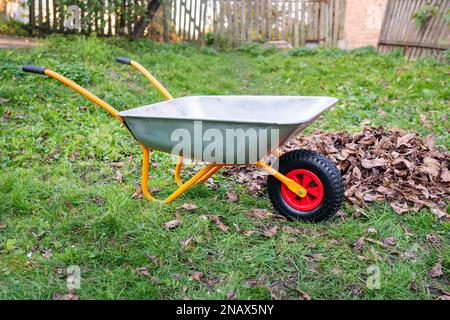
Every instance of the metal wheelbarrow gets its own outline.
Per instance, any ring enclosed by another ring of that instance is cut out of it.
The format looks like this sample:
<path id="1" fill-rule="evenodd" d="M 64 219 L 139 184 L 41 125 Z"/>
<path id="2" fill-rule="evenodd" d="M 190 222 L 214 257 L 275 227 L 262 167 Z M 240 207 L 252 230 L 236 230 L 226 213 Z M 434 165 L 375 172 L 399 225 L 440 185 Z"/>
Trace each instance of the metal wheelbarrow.
<path id="1" fill-rule="evenodd" d="M 287 217 L 316 222 L 333 216 L 339 209 L 343 199 L 343 182 L 339 170 L 325 157 L 315 152 L 307 150 L 295 150 L 282 154 L 278 148 L 315 120 L 321 113 L 336 104 L 337 99 L 330 97 L 282 96 L 191 96 L 174 99 L 164 86 L 139 63 L 130 59 L 119 57 L 118 62 L 132 66 L 143 74 L 167 100 L 165 101 L 120 112 L 87 90 L 61 75 L 49 69 L 32 66 L 23 66 L 22 71 L 47 75 L 65 84 L 106 110 L 127 128 L 140 145 L 143 152 L 142 175 L 141 185 L 144 196 L 151 201 L 171 202 L 197 183 L 203 183 L 224 166 L 243 165 L 254 164 L 269 173 L 267 187 L 270 200 L 279 213 Z M 179 188 L 163 200 L 156 199 L 148 189 L 149 162 L 149 149 L 178 155 L 174 176 Z M 183 184 L 180 177 L 184 157 L 210 163 Z M 260 159 L 273 152 L 278 158 L 271 166 Z"/>

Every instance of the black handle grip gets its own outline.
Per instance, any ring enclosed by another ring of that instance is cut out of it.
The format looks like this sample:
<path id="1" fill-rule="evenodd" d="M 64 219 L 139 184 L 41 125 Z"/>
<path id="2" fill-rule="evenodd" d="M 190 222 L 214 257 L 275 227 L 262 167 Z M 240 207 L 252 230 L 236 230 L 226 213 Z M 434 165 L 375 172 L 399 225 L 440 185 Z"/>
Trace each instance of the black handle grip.
<path id="1" fill-rule="evenodd" d="M 118 62 L 124 64 L 130 65 L 132 60 L 124 57 L 117 57 L 116 60 Z"/>
<path id="2" fill-rule="evenodd" d="M 22 66 L 22 71 L 27 72 L 39 74 L 45 74 L 45 72 L 46 68 L 43 68 L 35 66 L 29 65 L 24 65 L 26 66 Z"/>

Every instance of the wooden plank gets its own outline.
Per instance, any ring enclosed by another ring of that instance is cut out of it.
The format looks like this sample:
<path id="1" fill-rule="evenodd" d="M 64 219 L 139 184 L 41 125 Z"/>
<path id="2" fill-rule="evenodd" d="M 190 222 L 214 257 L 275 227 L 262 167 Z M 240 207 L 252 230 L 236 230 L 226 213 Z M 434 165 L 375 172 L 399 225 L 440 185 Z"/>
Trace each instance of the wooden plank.
<path id="1" fill-rule="evenodd" d="M 245 44 L 246 40 L 246 7 L 247 1 L 241 1 L 240 21 L 241 40 L 241 45 Z"/>
<path id="2" fill-rule="evenodd" d="M 390 23 L 390 19 L 393 13 L 392 8 L 393 10 L 393 4 L 394 4 L 392 0 L 388 0 L 385 11 L 383 19 L 382 26 L 380 33 L 379 39 L 380 41 L 385 39 L 386 31 L 389 30 L 385 27 Z M 379 49 L 383 50 L 384 48 L 384 46 L 383 46 Z"/>
<path id="3" fill-rule="evenodd" d="M 198 27 L 197 22 L 198 24 L 198 11 L 199 7 L 198 6 L 198 1 L 200 0 L 195 0 L 194 3 L 194 9 L 192 19 L 193 17 L 192 25 L 193 23 L 192 32 L 192 39 L 196 40 L 195 41 L 199 40 L 199 36 Z"/>
<path id="4" fill-rule="evenodd" d="M 43 20 L 43 7 L 42 2 L 45 0 L 38 0 L 38 22 L 39 32 L 43 33 L 42 32 Z"/>
<path id="5" fill-rule="evenodd" d="M 49 0 L 45 0 L 45 28 L 48 33 L 50 30 L 50 7 Z"/>
<path id="6" fill-rule="evenodd" d="M 265 6 L 266 2 L 265 0 L 260 0 L 260 4 L 259 15 L 261 18 L 261 28 L 260 37 L 262 41 L 265 41 L 267 38 L 266 29 L 267 31 L 266 22 L 267 22 L 265 18 L 266 4 Z"/>
<path id="7" fill-rule="evenodd" d="M 165 1 L 162 5 L 162 12 L 163 18 L 162 16 L 163 26 L 163 41 L 166 43 L 170 42 L 169 41 L 169 31 L 170 11 L 170 6 L 169 1 Z M 131 19 L 129 17 L 129 23 L 131 23 Z M 128 29 L 131 30 L 131 28 Z"/>
<path id="8" fill-rule="evenodd" d="M 334 0 L 334 5 L 332 13 L 332 23 L 333 27 L 332 36 L 332 45 L 335 46 L 337 45 L 339 32 L 339 18 L 340 4 L 340 0 Z"/>
<path id="9" fill-rule="evenodd" d="M 253 4 L 252 0 L 249 0 L 248 6 L 247 9 L 248 22 L 247 25 L 247 41 L 252 43 L 253 39 L 252 31 L 253 27 L 253 18 L 252 20 L 253 12 Z"/>
<path id="10" fill-rule="evenodd" d="M 213 19 L 213 24 L 214 42 L 214 47 L 216 50 L 219 49 L 219 37 L 218 22 L 217 1 L 219 0 L 212 0 L 213 7 L 213 11 L 212 15 Z"/>
<path id="11" fill-rule="evenodd" d="M 203 3 L 203 15 L 202 19 L 203 23 L 202 32 L 202 44 L 204 44 L 206 35 L 206 23 L 208 7 L 208 3 L 207 0 L 204 0 Z"/>
<path id="12" fill-rule="evenodd" d="M 178 37 L 181 38 L 183 37 L 183 11 L 184 13 L 183 8 L 181 2 L 183 0 L 176 0 L 178 7 L 179 11 L 178 28 Z"/>
<path id="13" fill-rule="evenodd" d="M 305 16 L 306 10 L 306 1 L 303 0 L 301 3 L 300 25 L 300 46 L 305 46 L 306 42 L 306 33 L 305 24 L 306 14 Z"/>
<path id="14" fill-rule="evenodd" d="M 107 9 L 108 15 L 108 36 L 112 36 L 112 13 L 111 4 L 111 0 L 108 0 L 108 11 Z"/>
<path id="15" fill-rule="evenodd" d="M 449 8 L 450 6 L 448 2 L 444 3 L 441 3 L 441 6 L 439 10 L 439 14 L 434 18 L 435 22 L 429 27 L 435 30 L 424 42 L 435 44 L 439 45 L 442 44 L 442 40 L 446 40 L 448 43 L 450 31 L 447 18 L 446 17 L 447 12 L 449 12 Z M 442 5 L 446 3 L 446 7 Z"/>
<path id="16" fill-rule="evenodd" d="M 233 0 L 233 14 L 234 32 L 234 45 L 236 48 L 239 47 L 239 33 L 240 35 L 239 28 L 239 23 L 238 19 L 239 15 L 238 1 L 237 0 Z"/>
<path id="17" fill-rule="evenodd" d="M 193 16 L 193 9 L 194 1 L 196 0 L 187 0 L 186 2 L 185 0 L 186 8 L 186 15 L 185 17 L 187 21 L 187 28 L 186 33 L 187 37 L 186 40 L 191 40 L 191 29 L 192 23 L 191 19 Z M 189 9 L 188 7 L 189 4 Z"/>
<path id="18" fill-rule="evenodd" d="M 286 0 L 282 0 L 281 3 L 281 39 L 284 40 L 286 39 L 286 4 Z"/>
<path id="19" fill-rule="evenodd" d="M 58 6 L 59 8 L 59 31 L 62 32 L 63 32 L 64 28 L 64 24 L 63 26 L 64 20 L 64 1 L 62 0 L 57 0 L 59 4 Z"/>
<path id="20" fill-rule="evenodd" d="M 232 21 L 232 16 L 231 9 L 232 11 L 231 4 L 231 0 L 227 0 L 226 2 L 226 6 L 227 24 L 227 28 L 228 46 L 231 47 L 232 47 L 233 42 Z"/>
<path id="21" fill-rule="evenodd" d="M 414 47 L 432 49 L 445 50 L 450 49 L 450 46 L 435 44 L 431 44 L 416 42 L 407 41 L 391 40 L 385 40 L 381 42 L 379 42 L 380 45 L 387 46 L 395 46 Z"/>
<path id="22" fill-rule="evenodd" d="M 197 41 L 201 44 L 199 45 L 203 45 L 203 28 L 202 30 L 203 22 L 203 6 L 204 0 L 199 0 L 198 17 L 198 26 L 197 37 Z"/>
<path id="23" fill-rule="evenodd" d="M 35 0 L 30 0 L 29 11 L 29 17 L 30 33 L 32 34 L 35 28 Z"/>
<path id="24" fill-rule="evenodd" d="M 326 33 L 326 3 L 321 1 L 320 3 L 319 22 L 319 40 L 320 38 L 319 44 L 322 45 L 325 43 Z"/>
<path id="25" fill-rule="evenodd" d="M 267 36 L 268 40 L 272 40 L 273 39 L 273 35 L 272 30 L 273 30 L 272 23 L 272 16 L 273 18 L 272 9 L 273 11 L 272 4 L 272 0 L 267 0 L 266 21 L 267 19 Z"/>
<path id="26" fill-rule="evenodd" d="M 295 0 L 294 9 L 294 17 L 293 44 L 294 47 L 298 47 L 299 45 L 299 33 L 300 23 L 299 18 L 300 20 L 299 13 L 299 0 Z M 302 3 L 303 5 L 303 0 Z"/>
<path id="27" fill-rule="evenodd" d="M 254 14 L 255 28 L 255 40 L 257 41 L 259 40 L 260 32 L 260 23 L 259 5 L 259 1 L 261 0 L 255 0 L 254 7 L 255 16 Z"/>
<path id="28" fill-rule="evenodd" d="M 292 5 L 292 0 L 287 0 L 287 16 L 288 14 L 287 21 L 287 27 L 286 36 L 288 41 L 292 44 L 293 42 L 293 25 L 292 16 L 293 12 Z"/>

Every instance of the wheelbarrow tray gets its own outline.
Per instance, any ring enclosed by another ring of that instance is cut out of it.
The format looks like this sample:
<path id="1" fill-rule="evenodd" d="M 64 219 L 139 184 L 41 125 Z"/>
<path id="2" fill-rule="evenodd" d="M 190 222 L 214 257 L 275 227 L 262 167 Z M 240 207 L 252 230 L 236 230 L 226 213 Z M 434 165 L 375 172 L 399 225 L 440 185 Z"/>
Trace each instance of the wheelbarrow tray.
<path id="1" fill-rule="evenodd" d="M 205 141 L 203 133 L 212 128 L 226 138 L 227 130 L 255 130 L 259 132 L 266 129 L 269 133 L 276 129 L 279 136 L 275 139 L 268 138 L 267 147 L 260 148 L 257 155 L 258 159 L 264 156 L 306 127 L 324 111 L 336 104 L 338 99 L 330 97 L 286 96 L 189 96 L 161 102 L 125 111 L 118 113 L 136 139 L 148 148 L 202 161 L 209 161 L 202 156 L 206 147 L 212 140 Z M 182 151 L 173 152 L 174 148 L 181 141 L 176 137 L 179 132 L 188 132 L 192 146 L 200 141 L 201 147 L 201 152 L 192 152 L 188 154 Z M 247 153 L 250 146 L 255 143 L 259 146 L 259 134 L 255 141 L 247 143 L 245 150 L 234 150 L 235 156 L 232 160 L 232 164 L 243 164 L 252 163 L 252 159 L 238 159 L 237 155 L 242 152 Z M 223 158 L 215 159 L 216 163 L 230 163 L 230 158 L 225 158 L 225 152 Z"/>

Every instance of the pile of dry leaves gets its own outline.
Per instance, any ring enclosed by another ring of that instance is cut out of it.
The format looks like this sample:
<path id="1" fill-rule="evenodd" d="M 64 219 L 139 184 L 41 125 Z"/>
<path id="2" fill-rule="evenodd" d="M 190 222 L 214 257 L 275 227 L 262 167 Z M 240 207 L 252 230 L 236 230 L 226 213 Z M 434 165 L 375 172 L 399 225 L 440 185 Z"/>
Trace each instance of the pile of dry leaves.
<path id="1" fill-rule="evenodd" d="M 347 132 L 328 133 L 317 131 L 310 135 L 300 136 L 288 142 L 282 149 L 286 151 L 300 148 L 314 150 L 324 155 L 334 162 L 340 170 L 345 181 L 345 192 L 346 200 L 353 204 L 362 204 L 374 201 L 388 201 L 394 210 L 399 213 L 418 210 L 423 207 L 427 207 L 438 216 L 449 218 L 446 208 L 446 201 L 450 194 L 450 153 L 439 151 L 435 146 L 435 139 L 432 135 L 422 139 L 417 133 L 398 130 L 387 130 L 379 128 L 365 128 L 360 134 L 352 135 Z M 247 186 L 251 193 L 259 193 L 266 182 L 264 174 L 254 168 L 234 167 L 227 172 L 237 175 L 237 181 Z"/>

